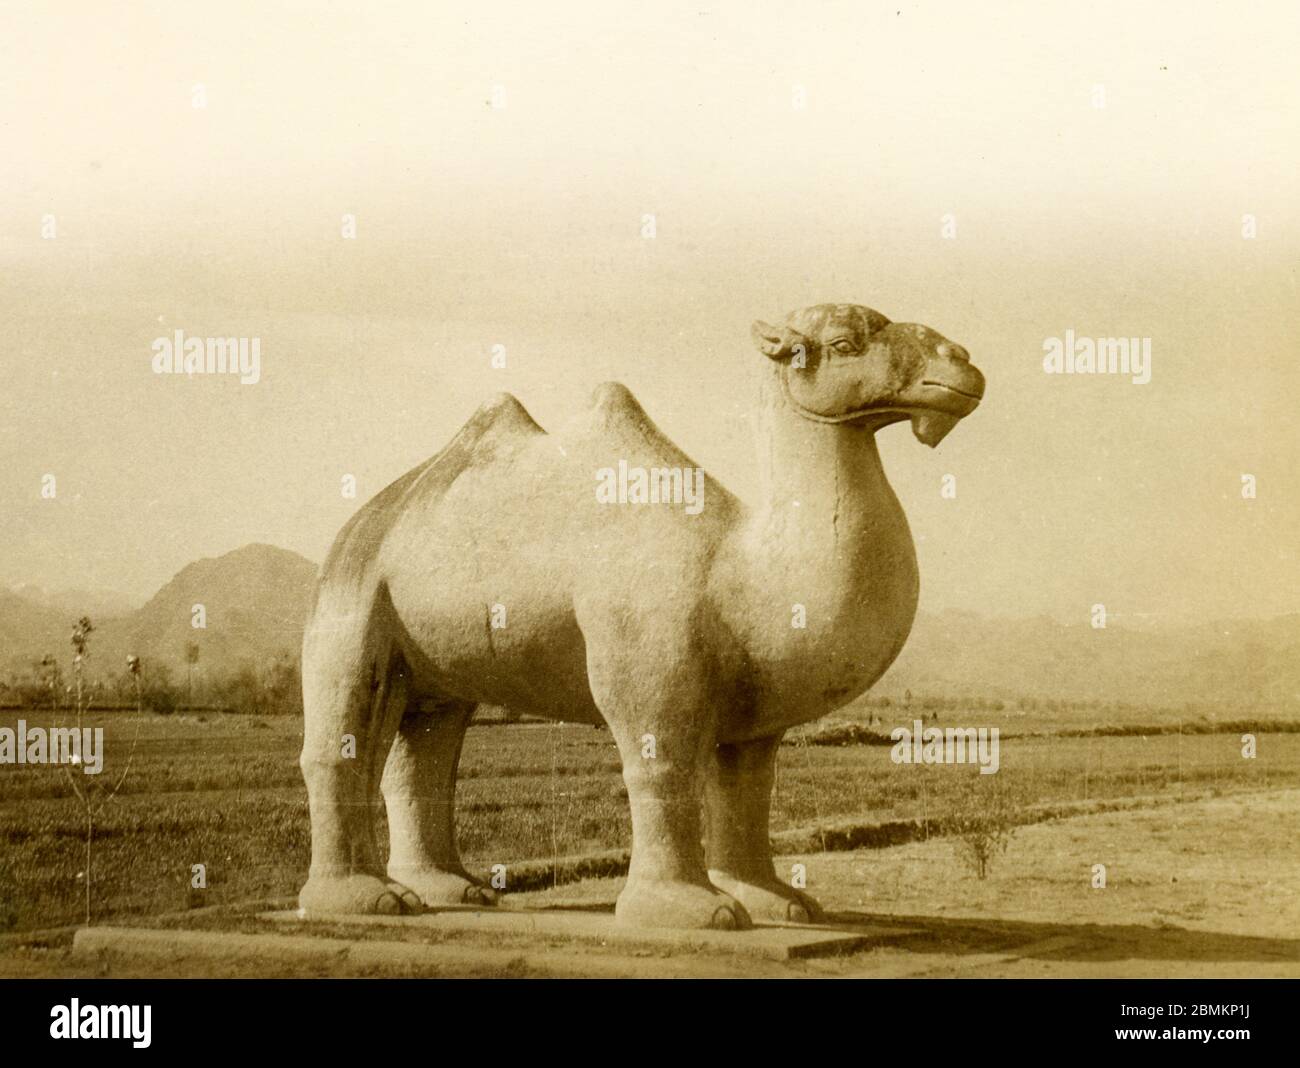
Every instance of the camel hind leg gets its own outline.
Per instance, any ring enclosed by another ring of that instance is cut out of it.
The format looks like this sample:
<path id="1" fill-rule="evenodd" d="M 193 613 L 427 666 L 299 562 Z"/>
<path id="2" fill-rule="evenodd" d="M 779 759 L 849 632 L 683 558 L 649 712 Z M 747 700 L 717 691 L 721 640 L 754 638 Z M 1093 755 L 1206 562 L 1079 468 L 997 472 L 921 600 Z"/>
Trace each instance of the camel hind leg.
<path id="1" fill-rule="evenodd" d="M 302 667 L 304 703 L 304 741 L 300 764 L 308 790 L 312 836 L 312 859 L 308 880 L 298 896 L 304 912 L 351 914 L 421 912 L 419 895 L 387 878 L 377 847 L 375 821 L 379 781 L 406 699 L 407 669 L 382 625 L 387 593 L 381 588 L 364 611 L 356 612 L 355 603 L 319 603 L 305 634 Z"/>
<path id="2" fill-rule="evenodd" d="M 388 816 L 390 836 L 389 877 L 416 892 L 427 907 L 452 904 L 494 905 L 497 894 L 467 872 L 460 860 L 455 836 L 454 803 L 456 777 L 464 736 L 476 706 L 474 702 L 442 699 L 409 700 L 383 773 L 382 788 Z"/>

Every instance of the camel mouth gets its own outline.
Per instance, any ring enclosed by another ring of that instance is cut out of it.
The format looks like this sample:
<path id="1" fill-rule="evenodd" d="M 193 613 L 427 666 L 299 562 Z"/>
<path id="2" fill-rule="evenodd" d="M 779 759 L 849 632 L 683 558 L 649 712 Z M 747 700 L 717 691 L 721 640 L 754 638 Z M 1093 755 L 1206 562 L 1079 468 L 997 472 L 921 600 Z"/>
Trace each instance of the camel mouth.
<path id="1" fill-rule="evenodd" d="M 983 395 L 983 391 L 978 392 L 969 392 L 947 384 L 933 380 L 922 380 L 922 386 L 934 386 L 966 398 L 977 401 L 982 400 Z"/>
<path id="2" fill-rule="evenodd" d="M 966 362 L 957 377 L 960 385 L 934 379 L 923 379 L 920 384 L 922 394 L 929 394 L 911 411 L 911 420 L 914 436 L 926 446 L 936 447 L 961 420 L 975 411 L 984 397 L 984 377 Z"/>

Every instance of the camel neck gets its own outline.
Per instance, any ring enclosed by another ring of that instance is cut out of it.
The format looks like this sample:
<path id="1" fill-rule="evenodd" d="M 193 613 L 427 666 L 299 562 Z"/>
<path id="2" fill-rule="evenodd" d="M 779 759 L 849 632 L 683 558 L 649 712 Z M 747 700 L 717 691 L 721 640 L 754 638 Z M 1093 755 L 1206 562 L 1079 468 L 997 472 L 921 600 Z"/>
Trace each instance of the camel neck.
<path id="1" fill-rule="evenodd" d="M 891 512 L 898 509 L 898 503 L 886 480 L 872 428 L 856 424 L 833 424 L 814 421 L 794 410 L 777 373 L 764 380 L 757 434 L 761 511 L 784 527 L 794 521 L 803 528 L 822 520 L 836 525 L 869 519 L 883 508 Z"/>

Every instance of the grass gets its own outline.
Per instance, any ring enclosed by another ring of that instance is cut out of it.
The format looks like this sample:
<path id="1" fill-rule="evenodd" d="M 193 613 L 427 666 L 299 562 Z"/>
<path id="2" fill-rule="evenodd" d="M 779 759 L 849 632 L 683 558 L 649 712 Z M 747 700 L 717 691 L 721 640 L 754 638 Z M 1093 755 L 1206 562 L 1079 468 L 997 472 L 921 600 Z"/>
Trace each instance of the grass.
<path id="1" fill-rule="evenodd" d="M 144 717 L 130 779 L 103 813 L 96 836 L 94 896 L 96 922 L 296 894 L 308 867 L 310 842 L 306 795 L 296 763 L 302 724 L 292 717 L 210 716 Z M 472 871 L 503 863 L 534 887 L 565 867 L 556 859 L 626 850 L 630 843 L 627 800 L 609 732 L 566 724 L 474 727 L 466 737 L 457 807 L 461 851 Z M 1028 805 L 1219 794 L 1300 785 L 1300 735 L 1280 730 L 1259 734 L 1257 759 L 1242 759 L 1237 722 L 1232 733 L 1107 733 L 1103 728 L 1135 726 L 1138 718 L 1108 725 L 1089 711 L 1053 725 L 1072 734 L 1045 735 L 1045 726 L 1018 715 L 1019 737 L 1002 737 L 1001 771 Z M 801 732 L 781 751 L 772 826 L 777 835 L 911 819 L 938 826 L 971 785 L 971 767 L 894 765 L 884 745 L 809 745 L 806 737 L 823 726 Z M 83 821 L 59 768 L 5 765 L 0 766 L 0 926 L 25 931 L 76 924 L 82 908 Z M 134 714 L 93 713 L 87 722 L 105 726 L 107 776 L 124 761 L 136 728 Z M 997 724 L 988 713 L 943 712 L 944 723 Z M 912 717 L 895 708 L 884 712 L 885 730 Z M 195 864 L 205 865 L 207 888 L 190 887 Z M 47 716 L 27 713 L 29 725 L 46 725 Z M 13 727 L 20 713 L 6 712 L 0 725 Z M 1147 709 L 1147 721 L 1161 727 L 1161 712 Z"/>

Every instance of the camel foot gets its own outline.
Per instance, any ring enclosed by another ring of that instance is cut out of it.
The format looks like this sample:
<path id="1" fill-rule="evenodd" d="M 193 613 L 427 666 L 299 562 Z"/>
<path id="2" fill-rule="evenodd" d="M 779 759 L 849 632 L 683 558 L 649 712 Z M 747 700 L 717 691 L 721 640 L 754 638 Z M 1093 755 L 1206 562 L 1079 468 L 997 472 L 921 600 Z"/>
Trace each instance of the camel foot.
<path id="1" fill-rule="evenodd" d="M 425 906 L 431 908 L 450 905 L 461 905 L 494 906 L 498 899 L 497 892 L 465 873 L 434 868 L 400 868 L 389 874 L 415 893 Z"/>
<path id="2" fill-rule="evenodd" d="M 745 908 L 731 897 L 709 886 L 681 881 L 647 879 L 643 877 L 630 880 L 617 899 L 615 914 L 617 922 L 623 925 L 641 927 L 701 929 L 744 930 L 752 927 L 752 922 Z"/>
<path id="3" fill-rule="evenodd" d="M 311 875 L 299 895 L 299 908 L 309 914 L 384 915 L 399 915 L 405 913 L 418 913 L 423 910 L 419 897 L 406 886 L 372 875 L 353 874 L 340 876 Z"/>
<path id="4" fill-rule="evenodd" d="M 753 882 L 747 882 L 712 869 L 709 873 L 710 880 L 716 887 L 738 900 L 756 921 L 774 923 L 818 923 L 824 921 L 825 913 L 821 906 L 811 895 L 782 883 L 774 878 Z"/>

